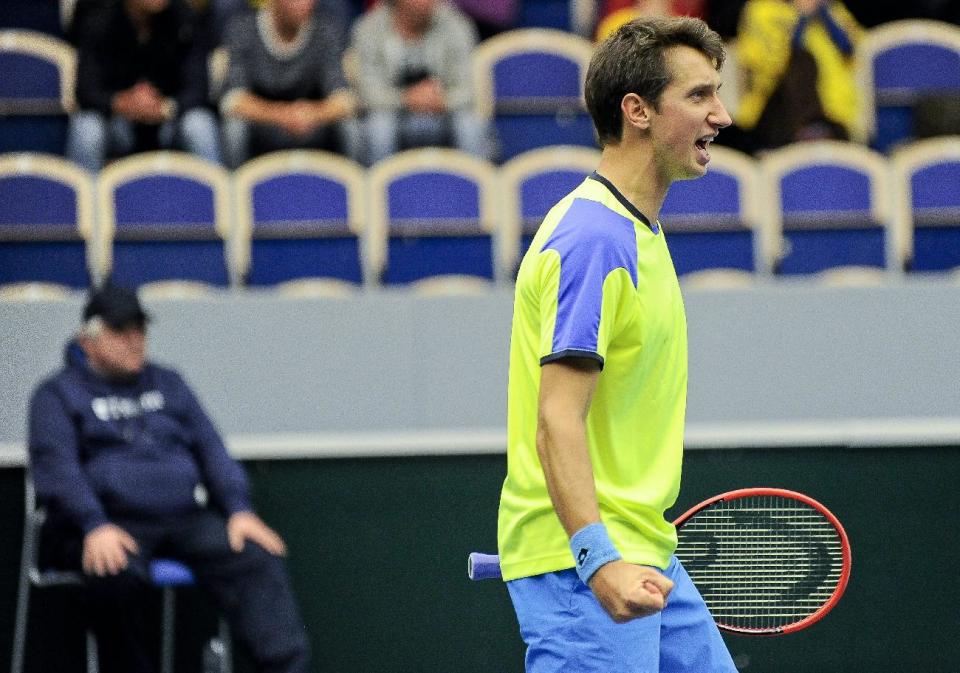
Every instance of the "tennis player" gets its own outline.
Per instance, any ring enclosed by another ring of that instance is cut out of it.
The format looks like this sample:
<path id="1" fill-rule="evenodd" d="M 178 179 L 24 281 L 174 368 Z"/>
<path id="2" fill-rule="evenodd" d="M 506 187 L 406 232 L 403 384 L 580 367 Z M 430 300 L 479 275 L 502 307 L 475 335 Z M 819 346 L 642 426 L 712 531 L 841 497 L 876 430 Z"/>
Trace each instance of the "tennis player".
<path id="1" fill-rule="evenodd" d="M 704 602 L 674 555 L 677 532 L 663 514 L 675 501 L 680 482 L 687 375 L 686 321 L 679 286 L 658 214 L 672 181 L 699 177 L 707 171 L 710 141 L 732 121 L 717 95 L 724 52 L 720 37 L 698 19 L 675 18 L 633 20 L 597 47 L 588 70 L 584 94 L 603 149 L 598 169 L 548 213 L 522 262 L 517 280 L 510 355 L 508 406 L 508 471 L 500 501 L 498 541 L 502 569 L 527 647 L 527 673 L 735 673 L 735 667 Z"/>

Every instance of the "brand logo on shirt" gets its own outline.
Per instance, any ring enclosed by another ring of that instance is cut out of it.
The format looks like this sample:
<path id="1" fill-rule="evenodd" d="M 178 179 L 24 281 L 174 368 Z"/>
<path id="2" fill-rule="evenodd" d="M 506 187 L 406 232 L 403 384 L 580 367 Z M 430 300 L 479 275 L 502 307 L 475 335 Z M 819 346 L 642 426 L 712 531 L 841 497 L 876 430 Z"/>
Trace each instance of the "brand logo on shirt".
<path id="1" fill-rule="evenodd" d="M 103 421 L 107 421 L 133 418 L 148 412 L 154 412 L 163 409 L 165 405 L 164 395 L 159 391 L 147 391 L 138 398 L 129 398 L 113 396 L 94 398 L 91 403 L 92 409 L 97 418 Z"/>

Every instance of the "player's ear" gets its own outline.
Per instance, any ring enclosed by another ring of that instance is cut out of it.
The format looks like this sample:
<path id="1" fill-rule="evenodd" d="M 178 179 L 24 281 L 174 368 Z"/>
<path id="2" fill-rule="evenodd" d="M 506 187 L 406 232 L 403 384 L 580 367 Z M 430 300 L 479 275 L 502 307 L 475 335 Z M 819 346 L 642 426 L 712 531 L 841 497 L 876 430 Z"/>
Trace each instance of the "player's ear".
<path id="1" fill-rule="evenodd" d="M 628 126 L 641 130 L 647 130 L 650 125 L 650 120 L 654 109 L 646 100 L 637 94 L 633 93 L 628 93 L 623 98 L 621 102 L 621 110 L 624 122 Z"/>

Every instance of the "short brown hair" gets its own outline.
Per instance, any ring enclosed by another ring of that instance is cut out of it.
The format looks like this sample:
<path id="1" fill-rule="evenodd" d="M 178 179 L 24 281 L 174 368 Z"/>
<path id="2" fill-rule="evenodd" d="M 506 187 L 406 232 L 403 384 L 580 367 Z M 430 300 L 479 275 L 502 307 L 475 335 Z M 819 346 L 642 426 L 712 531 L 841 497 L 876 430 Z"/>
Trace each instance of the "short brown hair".
<path id="1" fill-rule="evenodd" d="M 657 108 L 661 94 L 672 79 L 664 55 L 666 48 L 677 46 L 688 46 L 698 50 L 712 60 L 717 71 L 722 67 L 725 55 L 722 39 L 701 20 L 689 17 L 651 18 L 635 19 L 625 24 L 598 46 L 591 60 L 586 77 L 585 92 L 586 105 L 592 118 L 601 145 L 620 142 L 623 122 L 621 103 L 625 94 L 635 93 Z"/>

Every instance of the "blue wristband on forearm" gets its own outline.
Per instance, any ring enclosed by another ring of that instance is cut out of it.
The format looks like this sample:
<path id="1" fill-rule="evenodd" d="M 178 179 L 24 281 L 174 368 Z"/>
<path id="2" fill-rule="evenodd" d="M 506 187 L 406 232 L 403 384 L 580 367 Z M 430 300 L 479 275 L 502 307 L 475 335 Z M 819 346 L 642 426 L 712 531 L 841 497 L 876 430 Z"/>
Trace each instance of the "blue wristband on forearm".
<path id="1" fill-rule="evenodd" d="M 611 540 L 604 524 L 599 522 L 585 526 L 574 534 L 570 539 L 570 547 L 575 559 L 575 568 L 580 578 L 584 584 L 588 584 L 590 579 L 600 567 L 612 561 L 619 560 L 621 556 Z"/>

